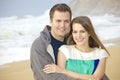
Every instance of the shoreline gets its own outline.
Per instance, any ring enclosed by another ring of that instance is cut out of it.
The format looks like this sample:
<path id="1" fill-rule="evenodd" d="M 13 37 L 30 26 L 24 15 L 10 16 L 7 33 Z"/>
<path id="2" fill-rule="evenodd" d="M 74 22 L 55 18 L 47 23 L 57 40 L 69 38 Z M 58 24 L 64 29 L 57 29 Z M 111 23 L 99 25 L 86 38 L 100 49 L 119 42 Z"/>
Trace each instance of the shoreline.
<path id="1" fill-rule="evenodd" d="M 32 71 L 30 67 L 30 61 L 28 60 L 23 60 L 25 61 L 21 61 L 10 63 L 0 66 L 0 80 L 34 80 Z M 114 45 L 116 46 L 111 46 L 107 47 L 107 49 L 110 53 L 111 56 L 108 57 L 106 67 L 106 72 L 107 76 L 111 79 L 109 80 L 119 80 L 120 78 L 119 73 L 120 75 L 120 71 L 118 70 L 120 66 L 119 58 L 120 52 L 120 45 Z"/>
<path id="2" fill-rule="evenodd" d="M 104 40 L 102 41 L 104 45 L 105 44 L 113 44 L 109 46 L 108 47 L 120 45 L 120 38 L 115 38 L 108 40 Z"/>

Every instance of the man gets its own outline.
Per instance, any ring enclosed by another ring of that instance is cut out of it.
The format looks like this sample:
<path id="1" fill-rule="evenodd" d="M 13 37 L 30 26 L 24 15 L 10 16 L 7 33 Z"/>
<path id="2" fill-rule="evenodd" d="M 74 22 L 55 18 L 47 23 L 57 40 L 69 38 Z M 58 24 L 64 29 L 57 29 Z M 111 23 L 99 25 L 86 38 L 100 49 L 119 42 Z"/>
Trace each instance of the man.
<path id="1" fill-rule="evenodd" d="M 56 5 L 52 7 L 49 14 L 50 16 L 50 23 L 51 27 L 47 25 L 44 30 L 40 33 L 40 35 L 33 43 L 31 49 L 31 58 L 30 56 L 31 63 L 31 67 L 33 71 L 35 80 L 76 80 L 72 78 L 62 74 L 57 73 L 53 74 L 47 74 L 43 72 L 43 69 L 45 65 L 49 64 L 53 64 L 53 63 L 57 64 L 57 57 L 58 49 L 61 45 L 66 44 L 66 36 L 68 33 L 70 29 L 70 23 L 72 14 L 70 8 L 65 4 L 56 4 Z"/>
<path id="2" fill-rule="evenodd" d="M 35 80 L 76 80 L 78 79 L 74 79 L 65 75 L 59 73 L 49 74 L 44 73 L 43 70 L 44 66 L 48 64 L 57 64 L 57 57 L 58 49 L 61 45 L 66 44 L 66 40 L 67 36 L 66 36 L 68 33 L 70 29 L 70 23 L 72 16 L 71 10 L 68 5 L 64 4 L 58 4 L 54 5 L 51 9 L 49 14 L 50 16 L 50 25 L 52 26 L 48 26 L 48 24 L 44 29 L 40 34 L 40 35 L 33 43 L 31 49 L 31 54 L 30 58 L 31 64 L 31 68 L 32 68 Z M 107 80 L 106 78 L 105 80 Z"/>

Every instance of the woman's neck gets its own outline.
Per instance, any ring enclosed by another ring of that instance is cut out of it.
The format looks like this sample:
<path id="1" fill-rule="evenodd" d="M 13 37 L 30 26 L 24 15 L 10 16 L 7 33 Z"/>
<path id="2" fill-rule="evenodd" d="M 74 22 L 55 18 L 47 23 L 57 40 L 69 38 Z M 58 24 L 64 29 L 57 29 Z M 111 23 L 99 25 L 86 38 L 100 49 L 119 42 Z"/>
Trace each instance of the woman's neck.
<path id="1" fill-rule="evenodd" d="M 90 52 L 94 49 L 93 48 L 89 48 L 91 47 L 85 45 L 83 46 L 75 45 L 76 48 L 82 52 Z"/>

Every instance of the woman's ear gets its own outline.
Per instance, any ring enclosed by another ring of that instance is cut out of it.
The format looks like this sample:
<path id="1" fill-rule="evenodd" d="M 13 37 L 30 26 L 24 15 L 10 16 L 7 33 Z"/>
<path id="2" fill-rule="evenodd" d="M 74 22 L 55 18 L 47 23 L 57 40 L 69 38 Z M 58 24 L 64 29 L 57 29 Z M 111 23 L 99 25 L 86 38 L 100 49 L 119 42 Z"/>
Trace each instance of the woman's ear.
<path id="1" fill-rule="evenodd" d="M 88 34 L 89 38 L 91 35 L 89 32 Z"/>

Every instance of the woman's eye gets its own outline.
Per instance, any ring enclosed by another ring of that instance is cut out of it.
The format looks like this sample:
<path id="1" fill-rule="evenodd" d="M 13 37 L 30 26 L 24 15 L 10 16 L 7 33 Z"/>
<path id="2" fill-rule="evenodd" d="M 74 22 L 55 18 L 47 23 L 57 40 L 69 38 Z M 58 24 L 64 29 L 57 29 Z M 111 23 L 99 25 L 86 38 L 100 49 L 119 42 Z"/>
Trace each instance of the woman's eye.
<path id="1" fill-rule="evenodd" d="M 77 33 L 77 31 L 73 31 L 72 33 Z"/>
<path id="2" fill-rule="evenodd" d="M 85 31 L 80 31 L 81 33 L 85 33 Z"/>

